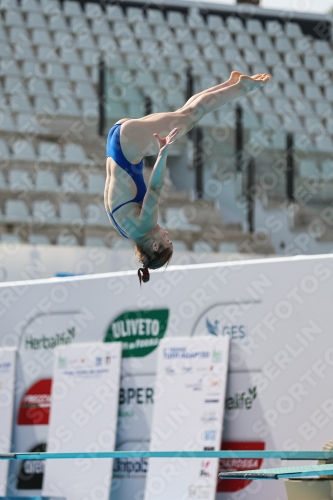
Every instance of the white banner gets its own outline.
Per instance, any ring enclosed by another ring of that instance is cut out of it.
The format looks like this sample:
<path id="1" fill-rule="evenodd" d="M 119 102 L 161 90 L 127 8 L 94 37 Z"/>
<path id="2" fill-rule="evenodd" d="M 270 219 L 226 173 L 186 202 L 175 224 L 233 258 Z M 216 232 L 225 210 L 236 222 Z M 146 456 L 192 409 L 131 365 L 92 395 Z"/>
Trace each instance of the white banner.
<path id="1" fill-rule="evenodd" d="M 16 349 L 9 349 L 0 349 L 0 426 L 1 430 L 0 441 L 0 453 L 7 453 L 11 452 L 12 432 L 13 419 L 14 401 L 15 375 L 16 365 Z M 9 462 L 5 460 L 0 460 L 0 496 L 6 496 L 7 479 L 9 464 Z"/>
<path id="2" fill-rule="evenodd" d="M 163 339 L 159 344 L 156 380 L 155 384 L 161 396 L 155 400 L 151 430 L 150 450 L 155 451 L 169 451 L 182 450 L 187 451 L 216 450 L 220 448 L 227 376 L 229 348 L 229 337 L 195 337 L 189 341 L 188 337 Z M 156 458 L 149 460 L 149 464 L 145 490 L 145 500 L 196 499 L 215 500 L 218 469 L 218 459 L 205 460 L 193 458 L 187 460 L 181 459 Z"/>
<path id="3" fill-rule="evenodd" d="M 127 402 L 120 405 L 118 446 L 122 449 L 148 447 L 154 393 L 151 397 L 156 368 L 156 350 L 160 339 L 181 336 L 229 336 L 231 343 L 223 445 L 231 448 L 248 447 L 267 449 L 319 449 L 332 438 L 333 412 L 333 395 L 331 387 L 333 364 L 331 297 L 333 282 L 333 255 L 328 255 L 174 267 L 152 273 L 151 281 L 140 289 L 137 276 L 134 272 L 5 284 L 0 284 L 0 314 L 2 326 L 0 336 L 2 346 L 17 346 L 19 353 L 18 360 L 14 441 L 14 451 L 29 451 L 45 448 L 47 433 L 53 362 L 53 350 L 56 346 L 87 342 L 112 342 L 123 340 L 122 384 L 130 395 L 137 389 L 148 389 L 148 397 L 143 398 L 143 390 L 137 392 L 127 408 Z M 228 482 L 233 491 L 226 491 L 226 481 L 218 484 L 218 500 L 235 500 L 241 496 L 246 500 L 265 500 L 273 496 L 285 500 L 286 494 L 283 482 Z M 9 477 L 13 494 L 25 496 L 40 492 L 43 476 L 43 464 L 11 462 Z M 121 491 L 131 491 L 132 500 L 143 500 L 146 466 L 136 463 L 136 472 L 122 472 L 118 467 L 116 491 L 112 492 L 112 500 L 124 500 Z M 271 461 L 238 463 L 249 468 L 271 466 Z M 35 401 L 32 407 L 27 406 L 28 401 Z"/>
<path id="4" fill-rule="evenodd" d="M 114 451 L 117 420 L 121 350 L 121 342 L 111 344 L 94 343 L 60 347 L 55 350 L 54 370 L 51 397 L 52 406 L 47 444 L 47 451 L 55 452 L 102 451 Z M 95 498 L 102 500 L 109 500 L 112 471 L 112 459 L 77 459 L 75 460 L 50 460 L 46 462 L 43 493 L 48 496 L 63 496 L 68 500 L 81 500 Z"/>

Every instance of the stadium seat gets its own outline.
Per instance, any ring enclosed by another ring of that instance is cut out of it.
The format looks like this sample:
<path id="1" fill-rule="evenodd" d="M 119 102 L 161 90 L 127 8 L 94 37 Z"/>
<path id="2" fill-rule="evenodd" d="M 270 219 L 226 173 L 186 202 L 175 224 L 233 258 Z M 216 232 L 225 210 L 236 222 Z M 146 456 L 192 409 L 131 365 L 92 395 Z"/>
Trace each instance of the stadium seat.
<path id="1" fill-rule="evenodd" d="M 60 205 L 59 209 L 60 213 L 60 218 L 61 222 L 66 223 L 70 222 L 75 223 L 77 223 L 81 221 L 83 222 L 81 210 L 79 204 L 75 202 L 61 202 Z"/>
<path id="2" fill-rule="evenodd" d="M 200 231 L 200 226 L 193 224 L 189 223 L 182 209 L 174 208 L 167 208 L 165 212 L 165 225 L 166 229 L 175 229 L 196 232 Z"/>
<path id="3" fill-rule="evenodd" d="M 305 85 L 305 94 L 307 98 L 308 99 L 312 101 L 313 100 L 317 100 L 321 101 L 323 99 L 323 95 L 317 85 L 312 84 L 310 85 Z"/>
<path id="4" fill-rule="evenodd" d="M 65 144 L 64 149 L 64 160 L 68 163 L 76 163 L 80 164 L 87 161 L 87 157 L 85 152 L 81 144 Z"/>
<path id="5" fill-rule="evenodd" d="M 16 126 L 14 122 L 13 118 L 9 112 L 7 111 L 5 112 L 0 112 L 0 130 L 2 131 L 11 132 L 16 130 Z"/>
<path id="6" fill-rule="evenodd" d="M 96 3 L 87 2 L 86 4 L 85 2 L 85 13 L 87 18 L 90 19 L 95 20 L 99 20 L 104 17 L 104 13 L 100 5 Z"/>
<path id="7" fill-rule="evenodd" d="M 236 243 L 228 242 L 223 242 L 219 244 L 218 251 L 222 253 L 237 253 L 238 251 L 238 247 Z"/>
<path id="8" fill-rule="evenodd" d="M 73 81 L 85 81 L 85 82 L 89 81 L 89 76 L 84 65 L 69 65 L 69 79 Z"/>
<path id="9" fill-rule="evenodd" d="M 248 48 L 244 47 L 243 50 L 243 57 L 245 62 L 250 65 L 261 62 L 261 57 L 260 53 L 256 49 L 252 47 Z M 274 65 L 270 62 L 274 60 L 274 55 L 276 56 L 275 61 L 276 59 L 276 65 L 279 61 L 279 57 L 277 53 L 275 52 L 273 56 L 269 59 L 270 66 Z"/>
<path id="10" fill-rule="evenodd" d="M 322 66 L 320 62 L 318 57 L 314 54 L 310 55 L 305 55 L 305 59 L 304 63 L 306 68 L 310 70 L 318 70 L 322 69 Z"/>
<path id="11" fill-rule="evenodd" d="M 237 17 L 232 16 L 228 16 L 226 20 L 226 25 L 230 32 L 233 33 L 239 33 L 244 32 L 244 25 L 241 19 Z"/>
<path id="12" fill-rule="evenodd" d="M 281 115 L 283 127 L 286 131 L 291 132 L 299 132 L 304 130 L 304 128 L 299 117 L 294 113 L 292 114 L 288 114 L 286 113 Z"/>
<path id="13" fill-rule="evenodd" d="M 198 9 L 197 8 L 193 8 L 189 10 L 187 18 L 187 22 L 190 27 L 195 30 L 206 27 L 205 22 L 203 18 L 200 14 Z"/>
<path id="14" fill-rule="evenodd" d="M 276 38 L 285 36 L 285 32 L 281 23 L 278 21 L 272 20 L 274 21 L 267 21 L 266 24 L 266 30 L 269 35 L 269 36 L 276 37 Z"/>
<path id="15" fill-rule="evenodd" d="M 267 34 L 260 34 L 262 35 L 258 35 L 255 39 L 255 45 L 258 50 L 265 51 L 274 51 L 276 50 L 270 38 Z"/>
<path id="16" fill-rule="evenodd" d="M 237 47 L 242 49 L 246 48 L 251 50 L 251 49 L 255 48 L 253 47 L 253 43 L 251 38 L 248 34 L 243 32 L 244 33 L 237 33 L 236 35 L 236 39 L 235 39 Z"/>
<path id="17" fill-rule="evenodd" d="M 186 26 L 183 14 L 180 12 L 170 10 L 170 11 L 167 12 L 167 18 L 168 22 L 171 27 L 182 27 Z"/>
<path id="18" fill-rule="evenodd" d="M 94 49 L 96 46 L 93 38 L 91 34 L 87 32 L 81 32 L 83 33 L 78 33 L 76 37 L 76 43 L 78 48 L 81 49 Z"/>
<path id="19" fill-rule="evenodd" d="M 81 175 L 76 171 L 73 171 L 69 172 L 63 172 L 61 178 L 62 176 L 62 184 L 61 186 L 63 191 L 68 192 L 74 193 L 77 192 L 81 193 L 86 191 L 85 190 L 84 183 Z"/>
<path id="20" fill-rule="evenodd" d="M 63 7 L 64 15 L 68 17 L 81 17 L 84 15 L 80 5 L 78 1 L 65 0 L 63 3 Z"/>
<path id="21" fill-rule="evenodd" d="M 295 68 L 293 72 L 293 80 L 297 83 L 304 85 L 312 82 L 312 80 L 307 69 L 303 67 L 299 67 L 301 68 Z"/>
<path id="22" fill-rule="evenodd" d="M 59 115 L 63 116 L 76 117 L 81 116 L 82 114 L 81 110 L 77 101 L 73 99 L 63 98 L 65 99 L 59 98 L 58 99 L 58 109 Z"/>
<path id="23" fill-rule="evenodd" d="M 326 160 L 321 164 L 321 168 L 322 174 L 324 180 L 333 181 L 333 164 L 332 160 Z"/>
<path id="24" fill-rule="evenodd" d="M 23 200 L 10 199 L 5 202 L 5 213 L 7 221 L 14 222 L 27 222 L 30 218 L 28 208 L 26 204 Z"/>
<path id="25" fill-rule="evenodd" d="M 333 142 L 331 137 L 329 136 L 328 136 L 319 135 L 315 137 L 315 143 L 317 147 L 320 152 L 327 153 L 331 154 L 333 151 Z"/>
<path id="26" fill-rule="evenodd" d="M 23 161 L 34 161 L 36 160 L 36 156 L 35 151 L 31 143 L 25 140 L 17 140 L 13 143 L 12 147 L 13 153 L 13 159 Z"/>
<path id="27" fill-rule="evenodd" d="M 64 17 L 61 11 L 59 11 L 59 12 L 52 16 L 48 18 L 49 28 L 49 29 L 55 33 L 59 33 L 58 38 L 59 40 L 60 36 L 60 32 L 66 32 L 66 36 L 68 31 L 68 26 Z M 64 33 L 62 33 L 62 38 L 64 35 Z M 49 0 L 45 0 L 48 1 L 49 3 Z"/>
<path id="28" fill-rule="evenodd" d="M 314 47 L 315 53 L 319 56 L 327 56 L 331 57 L 332 55 L 332 48 L 329 42 L 328 41 L 320 40 L 316 39 L 315 41 L 314 39 Z"/>
<path id="29" fill-rule="evenodd" d="M 38 1 L 36 0 L 21 0 L 20 7 L 22 12 L 30 13 L 31 12 L 40 12 L 40 5 Z"/>
<path id="30" fill-rule="evenodd" d="M 111 21 L 119 20 L 123 20 L 125 16 L 124 15 L 123 11 L 120 6 L 115 4 L 116 5 L 107 5 L 106 8 L 106 12 L 107 18 Z"/>
<path id="31" fill-rule="evenodd" d="M 32 44 L 35 45 L 42 45 L 51 46 L 51 48 L 54 44 L 49 31 L 41 29 L 33 29 L 32 32 Z"/>
<path id="32" fill-rule="evenodd" d="M 304 96 L 299 85 L 296 83 L 290 82 L 286 82 L 285 87 L 285 93 L 286 97 L 297 98 L 303 98 Z"/>
<path id="33" fill-rule="evenodd" d="M 61 162 L 62 161 L 62 157 L 60 148 L 58 144 L 54 142 L 45 142 L 43 141 L 39 143 L 39 156 L 40 160 L 47 161 L 51 161 L 57 163 Z"/>
<path id="34" fill-rule="evenodd" d="M 257 35 L 264 32 L 263 26 L 261 22 L 262 21 L 260 21 L 256 19 L 246 19 L 246 29 L 249 34 L 253 35 Z"/>
<path id="35" fill-rule="evenodd" d="M 35 185 L 35 189 L 39 191 L 43 191 L 56 192 L 58 189 L 58 183 L 54 172 L 48 171 L 37 171 L 36 176 Z"/>
<path id="36" fill-rule="evenodd" d="M 28 171 L 23 170 L 19 169 L 14 169 L 16 170 L 11 169 L 9 172 L 9 183 L 10 189 L 15 190 L 34 190 L 34 185 Z"/>
<path id="37" fill-rule="evenodd" d="M 92 25 L 91 30 L 92 34 L 97 35 L 103 35 L 110 36 L 112 32 L 109 25 L 108 21 L 104 18 L 95 18 L 97 19 L 92 19 Z M 98 7 L 100 6 L 97 4 L 93 4 Z"/>
<path id="38" fill-rule="evenodd" d="M 146 15 L 148 23 L 153 27 L 160 25 L 167 24 L 167 22 L 165 19 L 163 12 L 158 7 L 156 8 L 147 8 L 146 11 Z"/>
<path id="39" fill-rule="evenodd" d="M 140 7 L 128 7 L 126 12 L 126 16 L 129 23 L 134 24 L 142 22 L 146 21 L 145 20 L 144 16 L 143 11 Z"/>
<path id="40" fill-rule="evenodd" d="M 37 60 L 41 63 L 48 63 L 50 62 L 51 64 L 58 61 L 59 57 L 56 51 L 56 47 L 45 46 L 41 45 L 43 46 L 38 46 L 36 47 L 37 53 Z M 36 64 L 37 68 L 39 67 Z"/>
<path id="41" fill-rule="evenodd" d="M 49 115 L 47 116 L 54 115 L 56 112 L 56 106 L 53 99 L 52 98 L 37 96 L 35 100 L 35 112 L 40 115 Z"/>
<path id="42" fill-rule="evenodd" d="M 32 111 L 32 107 L 29 98 L 23 94 L 17 95 L 19 94 L 14 94 L 10 96 L 10 106 L 13 111 Z"/>
<path id="43" fill-rule="evenodd" d="M 287 22 L 286 25 L 286 29 L 285 27 L 287 37 L 292 38 L 300 38 L 304 36 L 299 24 L 290 22 Z"/>
<path id="44" fill-rule="evenodd" d="M 47 235 L 39 234 L 30 234 L 28 238 L 28 243 L 32 245 L 49 245 L 51 244 L 50 240 Z"/>
<path id="45" fill-rule="evenodd" d="M 313 116 L 314 112 L 314 110 L 310 102 L 305 99 L 304 98 L 295 99 L 293 100 L 295 111 L 299 116 Z M 326 110 L 327 108 L 327 103 L 326 105 Z"/>
<path id="46" fill-rule="evenodd" d="M 194 44 L 194 39 L 192 33 L 190 29 L 185 27 L 176 27 L 174 31 L 176 40 L 180 43 L 184 43 L 186 42 Z"/>
<path id="47" fill-rule="evenodd" d="M 212 247 L 208 242 L 202 241 L 198 241 L 194 243 L 193 247 L 193 251 L 196 253 L 209 253 L 213 252 L 213 248 Z"/>
<path id="48" fill-rule="evenodd" d="M 14 94 L 20 94 L 25 93 L 26 90 L 23 82 L 21 78 L 14 76 L 6 76 L 8 77 L 4 77 L 4 82 L 3 89 L 5 93 Z"/>
<path id="49" fill-rule="evenodd" d="M 87 184 L 87 189 L 89 193 L 96 194 L 100 194 L 104 192 L 105 182 L 105 176 L 104 174 L 94 173 L 90 173 L 89 175 L 88 173 Z"/>
<path id="50" fill-rule="evenodd" d="M 48 223 L 54 224 L 59 222 L 59 218 L 58 218 L 54 204 L 48 200 L 41 201 L 37 201 L 33 202 L 33 218 L 34 222 L 41 224 L 50 224 Z"/>
<path id="51" fill-rule="evenodd" d="M 29 94 L 36 96 L 50 96 L 50 91 L 48 86 L 45 80 L 36 78 L 33 77 L 28 80 L 27 85 L 28 90 Z"/>
<path id="52" fill-rule="evenodd" d="M 314 77 L 313 79 L 316 84 L 321 87 L 326 86 L 330 86 L 332 81 L 331 79 L 330 72 L 328 71 L 322 70 L 320 71 L 314 71 L 313 73 Z"/>
<path id="53" fill-rule="evenodd" d="M 16 76 L 21 76 L 21 71 L 18 66 L 16 62 L 12 57 L 6 57 L 2 57 L 0 61 L 0 76 L 7 76 L 11 75 Z"/>
<path id="54" fill-rule="evenodd" d="M 92 204 L 88 204 L 85 210 L 86 217 L 85 218 L 86 222 L 88 225 L 99 226 L 104 226 L 108 227 L 110 226 L 110 222 L 106 213 L 105 209 L 103 205 L 99 203 L 96 203 Z"/>
<path id="55" fill-rule="evenodd" d="M 15 26 L 19 26 L 24 27 L 24 20 L 22 15 L 20 11 L 11 10 L 7 10 L 5 13 L 5 19 L 4 23 L 6 27 Z"/>
<path id="56" fill-rule="evenodd" d="M 0 159 L 9 159 L 11 156 L 9 148 L 7 143 L 4 139 L 0 139 Z M 0 171 L 1 173 L 1 169 Z"/>
<path id="57" fill-rule="evenodd" d="M 76 96 L 79 98 L 89 99 L 92 100 L 97 98 L 97 94 L 96 91 L 90 82 L 76 82 Z"/>
<path id="58" fill-rule="evenodd" d="M 16 116 L 17 129 L 21 134 L 26 135 L 32 134 L 33 135 L 41 135 L 49 133 L 48 128 L 44 126 L 40 127 L 34 114 L 26 113 L 21 113 Z"/>
<path id="59" fill-rule="evenodd" d="M 276 39 L 275 47 L 278 52 L 283 53 L 290 53 L 293 49 L 293 47 L 291 42 L 288 38 L 284 38 L 282 37 Z"/>
<path id="60" fill-rule="evenodd" d="M 211 61 L 220 61 L 222 58 L 221 53 L 219 49 L 215 44 L 211 43 L 207 43 L 203 48 L 204 60 Z M 197 49 L 197 52 L 194 58 L 194 60 L 200 60 L 201 58 L 200 52 Z"/>
<path id="61" fill-rule="evenodd" d="M 85 238 L 85 246 L 92 247 L 103 247 L 105 248 L 107 246 L 103 239 L 99 237 L 89 237 L 89 236 Z"/>
<path id="62" fill-rule="evenodd" d="M 318 179 L 320 176 L 316 162 L 312 160 L 301 160 L 299 164 L 299 174 L 301 178 L 309 178 Z"/>
<path id="63" fill-rule="evenodd" d="M 58 235 L 56 243 L 61 246 L 75 246 L 79 245 L 78 241 L 75 235 L 71 234 L 70 234 L 68 230 L 64 230 L 66 231 L 62 232 Z"/>
<path id="64" fill-rule="evenodd" d="M 267 51 L 265 52 L 264 53 L 264 62 L 267 66 L 271 68 L 281 63 L 281 59 L 279 54 L 275 51 Z"/>
<path id="65" fill-rule="evenodd" d="M 27 16 L 27 20 L 26 24 L 28 28 L 46 29 L 47 27 L 48 26 L 44 17 L 39 11 L 35 11 L 37 12 L 28 12 Z"/>
<path id="66" fill-rule="evenodd" d="M 8 244 L 18 244 L 22 242 L 20 235 L 16 233 L 10 233 L 2 232 L 1 235 L 0 239 L 1 243 Z"/>
<path id="67" fill-rule="evenodd" d="M 65 48 L 63 46 L 63 48 L 59 50 L 59 58 L 62 62 L 63 64 L 74 65 L 81 64 L 81 60 L 75 47 Z"/>
<path id="68" fill-rule="evenodd" d="M 290 69 L 298 68 L 302 67 L 303 64 L 299 54 L 295 51 L 293 51 L 286 53 L 284 56 L 285 60 L 285 64 L 287 68 L 292 68 Z"/>

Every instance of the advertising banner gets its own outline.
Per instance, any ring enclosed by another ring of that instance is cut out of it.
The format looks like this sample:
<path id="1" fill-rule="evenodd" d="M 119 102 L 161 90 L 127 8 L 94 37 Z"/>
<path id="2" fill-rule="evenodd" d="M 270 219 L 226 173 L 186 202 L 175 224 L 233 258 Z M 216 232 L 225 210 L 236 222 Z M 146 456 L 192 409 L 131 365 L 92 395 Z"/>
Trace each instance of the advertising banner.
<path id="1" fill-rule="evenodd" d="M 115 450 L 115 441 L 117 422 L 121 354 L 121 342 L 111 344 L 93 343 L 59 347 L 55 349 L 54 369 L 51 396 L 51 407 L 49 429 L 47 441 L 47 452 L 104 451 Z M 89 498 L 109 499 L 112 473 L 112 459 L 95 460 L 91 459 L 78 459 L 74 460 L 50 460 L 46 462 L 43 492 L 44 496 L 62 496 L 69 500 L 82 500 Z"/>
<path id="2" fill-rule="evenodd" d="M 232 449 L 242 447 L 294 450 L 319 449 L 332 438 L 333 396 L 330 382 L 333 376 L 333 361 L 331 303 L 333 284 L 333 255 L 327 255 L 183 266 L 170 266 L 167 270 L 153 272 L 149 283 L 140 288 L 135 271 L 69 278 L 18 282 L 0 285 L 1 345 L 18 348 L 14 436 L 14 451 L 27 451 L 45 448 L 50 407 L 50 395 L 54 347 L 87 342 L 100 342 L 110 345 L 121 340 L 126 354 L 121 363 L 121 386 L 117 438 L 118 449 L 149 448 L 152 412 L 158 389 L 155 385 L 155 378 L 158 343 L 164 338 L 208 336 L 212 338 L 229 337 L 231 341 L 222 446 Z M 251 499 L 264 500 L 273 496 L 285 500 L 286 494 L 283 482 L 264 482 L 232 483 L 218 482 L 217 500 Z M 144 493 L 146 464 L 135 461 L 118 464 L 116 460 L 111 500 L 123 500 L 122 490 L 128 492 L 133 500 L 142 500 Z M 38 495 L 43 479 L 44 463 L 34 464 L 28 461 L 24 464 L 10 463 L 9 481 L 13 495 Z M 220 468 L 268 468 L 272 463 L 267 461 L 221 463 Z M 35 403 L 29 412 L 27 405 L 31 397 Z"/>
<path id="3" fill-rule="evenodd" d="M 151 430 L 150 450 L 155 451 L 173 451 L 178 450 L 191 451 L 216 450 L 220 448 L 227 376 L 229 348 L 229 337 L 205 337 L 190 338 L 186 337 L 163 339 L 159 344 L 156 379 L 156 385 L 163 390 L 163 396 L 155 400 Z M 192 458 L 187 460 L 176 458 L 156 458 L 150 459 L 145 488 L 145 500 L 195 499 L 215 500 L 218 467 L 218 460 Z"/>
<path id="4" fill-rule="evenodd" d="M 1 431 L 0 436 L 0 453 L 7 453 L 11 452 L 12 430 L 14 403 L 15 376 L 16 354 L 17 350 L 8 348 L 6 349 L 0 349 L 0 427 Z M 0 463 L 0 496 L 6 496 L 6 491 L 9 462 L 2 460 Z"/>

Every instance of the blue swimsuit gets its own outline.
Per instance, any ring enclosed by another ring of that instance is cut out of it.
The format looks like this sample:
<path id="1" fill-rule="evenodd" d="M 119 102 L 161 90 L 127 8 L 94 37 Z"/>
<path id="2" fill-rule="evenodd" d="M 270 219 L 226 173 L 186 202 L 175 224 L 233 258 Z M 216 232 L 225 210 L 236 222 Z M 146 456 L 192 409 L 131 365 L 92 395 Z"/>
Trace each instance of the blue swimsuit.
<path id="1" fill-rule="evenodd" d="M 127 172 L 133 180 L 137 188 L 137 193 L 135 198 L 123 203 L 112 210 L 112 212 L 107 212 L 114 226 L 123 237 L 128 238 L 125 232 L 118 224 L 115 219 L 113 214 L 123 206 L 129 203 L 134 202 L 142 205 L 147 190 L 143 175 L 143 161 L 137 164 L 131 164 L 125 157 L 122 151 L 120 143 L 120 128 L 121 124 L 115 124 L 110 130 L 107 138 L 106 147 L 106 157 L 111 157 L 117 164 L 121 168 Z"/>

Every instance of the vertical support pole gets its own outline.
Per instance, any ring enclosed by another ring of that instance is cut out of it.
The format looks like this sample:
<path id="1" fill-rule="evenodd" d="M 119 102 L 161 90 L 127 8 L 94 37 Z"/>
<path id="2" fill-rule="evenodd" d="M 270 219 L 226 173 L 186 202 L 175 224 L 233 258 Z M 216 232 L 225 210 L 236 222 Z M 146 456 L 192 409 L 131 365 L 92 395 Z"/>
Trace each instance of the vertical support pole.
<path id="1" fill-rule="evenodd" d="M 185 102 L 186 102 L 193 96 L 194 92 L 194 84 L 191 66 L 192 65 L 188 64 L 186 70 L 186 83 Z M 189 139 L 193 141 L 194 139 L 195 133 L 194 129 L 191 129 L 188 133 L 188 135 Z"/>
<path id="2" fill-rule="evenodd" d="M 286 160 L 287 164 L 286 173 L 286 186 L 287 196 L 288 202 L 294 202 L 294 186 L 295 170 L 294 166 L 293 143 L 293 135 L 288 132 L 286 140 Z"/>
<path id="3" fill-rule="evenodd" d="M 241 106 L 238 105 L 236 108 L 236 135 L 235 139 L 236 159 L 236 168 L 237 172 L 241 172 L 242 170 L 243 148 L 243 133 L 242 114 L 242 110 Z"/>
<path id="4" fill-rule="evenodd" d="M 104 59 L 100 56 L 99 63 L 99 82 L 98 89 L 99 109 L 99 113 L 98 132 L 99 136 L 103 136 L 105 127 L 105 98 L 106 100 L 105 91 L 105 64 Z"/>
<path id="5" fill-rule="evenodd" d="M 248 228 L 250 233 L 254 233 L 254 207 L 255 201 L 254 197 L 255 179 L 255 163 L 253 158 L 251 157 L 248 164 L 248 173 L 247 194 L 247 198 L 248 218 L 247 216 L 248 222 Z"/>
<path id="6" fill-rule="evenodd" d="M 148 96 L 146 96 L 145 99 L 145 116 L 152 114 L 153 109 L 152 106 L 152 101 L 150 97 Z"/>
<path id="7" fill-rule="evenodd" d="M 203 176 L 204 156 L 204 152 L 202 148 L 202 142 L 203 138 L 202 127 L 195 127 L 195 134 L 194 157 L 194 164 L 196 180 L 196 191 L 198 199 L 202 199 L 203 195 Z"/>

